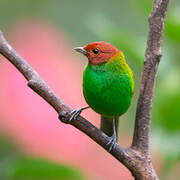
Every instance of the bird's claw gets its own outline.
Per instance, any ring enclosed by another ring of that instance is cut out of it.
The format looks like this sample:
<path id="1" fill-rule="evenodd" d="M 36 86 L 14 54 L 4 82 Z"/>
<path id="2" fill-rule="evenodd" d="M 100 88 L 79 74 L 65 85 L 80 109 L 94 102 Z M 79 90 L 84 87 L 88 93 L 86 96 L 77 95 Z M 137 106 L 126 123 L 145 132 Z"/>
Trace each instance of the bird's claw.
<path id="1" fill-rule="evenodd" d="M 108 141 L 107 145 L 110 145 L 108 151 L 108 152 L 112 152 L 110 151 L 115 147 L 116 143 L 116 136 L 113 134 L 110 138 L 109 143 Z"/>
<path id="2" fill-rule="evenodd" d="M 68 122 L 70 123 L 72 120 L 77 118 L 81 113 L 82 112 L 82 108 L 78 108 L 80 109 L 74 110 L 72 111 Z"/>
<path id="3" fill-rule="evenodd" d="M 70 117 L 68 121 L 68 123 L 71 123 L 72 120 L 77 118 L 81 113 L 83 110 L 89 108 L 89 106 L 81 108 L 80 108 L 76 110 L 73 110 L 71 113 Z"/>

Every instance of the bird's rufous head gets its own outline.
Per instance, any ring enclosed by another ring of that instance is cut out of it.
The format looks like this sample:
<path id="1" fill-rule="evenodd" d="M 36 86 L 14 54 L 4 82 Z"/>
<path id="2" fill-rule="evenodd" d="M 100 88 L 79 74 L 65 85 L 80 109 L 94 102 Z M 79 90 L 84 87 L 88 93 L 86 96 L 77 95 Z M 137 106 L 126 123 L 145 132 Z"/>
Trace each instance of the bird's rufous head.
<path id="1" fill-rule="evenodd" d="M 89 44 L 83 47 L 77 47 L 73 49 L 83 54 L 88 58 L 90 64 L 94 64 L 95 65 L 100 64 L 106 62 L 110 59 L 115 55 L 120 52 L 117 48 L 110 44 L 105 42 L 96 42 Z"/>

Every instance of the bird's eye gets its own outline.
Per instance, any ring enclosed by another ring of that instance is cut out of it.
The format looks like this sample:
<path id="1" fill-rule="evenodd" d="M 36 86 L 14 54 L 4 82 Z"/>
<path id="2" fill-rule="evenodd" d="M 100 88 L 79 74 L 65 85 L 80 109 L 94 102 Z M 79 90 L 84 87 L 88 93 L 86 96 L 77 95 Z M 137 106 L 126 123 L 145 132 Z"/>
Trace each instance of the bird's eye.
<path id="1" fill-rule="evenodd" d="M 94 49 L 92 50 L 94 54 L 98 54 L 99 52 L 99 50 L 98 49 Z"/>

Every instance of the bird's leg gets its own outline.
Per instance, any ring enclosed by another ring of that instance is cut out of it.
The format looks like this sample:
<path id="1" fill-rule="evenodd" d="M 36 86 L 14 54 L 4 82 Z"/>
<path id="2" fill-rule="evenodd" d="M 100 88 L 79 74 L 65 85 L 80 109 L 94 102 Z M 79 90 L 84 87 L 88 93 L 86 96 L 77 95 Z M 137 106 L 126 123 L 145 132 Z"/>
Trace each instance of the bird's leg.
<path id="1" fill-rule="evenodd" d="M 80 108 L 72 111 L 69 119 L 68 122 L 69 123 L 74 119 L 75 119 L 80 115 L 82 111 L 90 107 L 88 106 L 86 107 Z"/>
<path id="2" fill-rule="evenodd" d="M 113 134 L 110 138 L 110 141 L 106 144 L 111 146 L 109 148 L 108 150 L 109 152 L 115 147 L 117 138 L 116 132 L 115 119 L 113 119 Z"/>

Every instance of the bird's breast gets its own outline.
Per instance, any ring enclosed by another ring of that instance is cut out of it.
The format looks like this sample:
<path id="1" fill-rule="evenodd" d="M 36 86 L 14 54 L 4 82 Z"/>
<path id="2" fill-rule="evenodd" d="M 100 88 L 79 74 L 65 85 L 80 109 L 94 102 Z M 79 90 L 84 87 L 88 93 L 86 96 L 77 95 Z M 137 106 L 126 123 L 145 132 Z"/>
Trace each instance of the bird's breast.
<path id="1" fill-rule="evenodd" d="M 132 91 L 130 78 L 129 74 L 122 72 L 116 72 L 108 70 L 105 69 L 107 68 L 94 68 L 88 65 L 85 70 L 83 76 L 83 93 L 86 100 L 86 101 L 93 110 L 100 114 L 107 116 L 119 116 L 125 112 L 128 108 L 130 104 L 131 100 L 131 95 Z"/>

